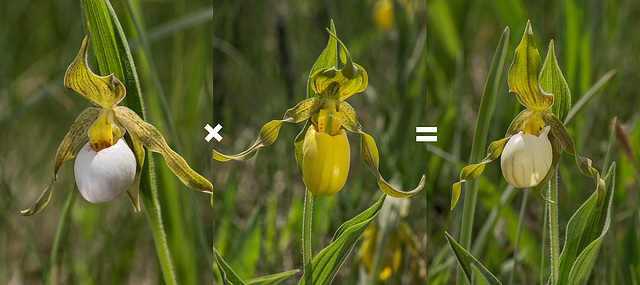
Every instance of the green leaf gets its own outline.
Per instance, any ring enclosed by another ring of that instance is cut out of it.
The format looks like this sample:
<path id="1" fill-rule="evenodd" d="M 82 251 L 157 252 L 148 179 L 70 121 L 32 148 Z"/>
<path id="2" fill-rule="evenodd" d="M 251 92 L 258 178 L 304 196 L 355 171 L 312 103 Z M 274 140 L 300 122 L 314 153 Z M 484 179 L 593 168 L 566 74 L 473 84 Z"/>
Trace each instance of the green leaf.
<path id="1" fill-rule="evenodd" d="M 559 284 L 586 284 L 596 260 L 598 252 L 604 236 L 607 232 L 609 228 L 611 220 L 611 212 L 612 198 L 615 186 L 615 176 L 616 166 L 614 162 L 609 169 L 608 173 L 605 178 L 605 183 L 607 186 L 606 196 L 604 199 L 607 207 L 603 207 L 597 208 L 598 198 L 598 193 L 593 193 L 589 199 L 576 211 L 569 221 L 567 226 L 566 241 L 560 259 L 560 265 Z"/>
<path id="2" fill-rule="evenodd" d="M 279 284 L 286 280 L 288 278 L 299 272 L 299 271 L 300 270 L 296 269 L 295 270 L 291 270 L 275 274 L 260 277 L 251 279 L 246 281 L 246 285 L 274 285 Z"/>
<path id="3" fill-rule="evenodd" d="M 480 273 L 489 284 L 496 285 L 501 284 L 501 282 L 473 256 L 459 244 L 445 231 L 445 235 L 454 254 L 468 282 L 472 285 L 472 274 L 471 265 L 473 264 L 477 268 Z"/>
<path id="4" fill-rule="evenodd" d="M 245 284 L 238 276 L 228 264 L 223 259 L 215 248 L 213 248 L 213 250 L 217 265 L 220 270 L 222 277 L 223 284 L 228 285 L 228 284 L 237 285 L 241 285 Z"/>
<path id="5" fill-rule="evenodd" d="M 555 56 L 554 45 L 553 40 L 550 40 L 549 48 L 545 62 L 540 75 L 540 87 L 547 92 L 553 94 L 554 103 L 551 108 L 551 112 L 555 114 L 561 121 L 564 121 L 571 107 L 571 94 L 567 83 L 561 71 Z"/>
<path id="6" fill-rule="evenodd" d="M 508 79 L 509 91 L 515 93 L 519 102 L 526 107 L 533 110 L 545 110 L 552 106 L 554 101 L 553 95 L 545 93 L 540 87 L 538 80 L 541 69 L 541 62 L 537 47 L 536 47 L 530 22 L 528 21 L 521 41 L 515 51 L 514 59 L 509 70 Z"/>
<path id="7" fill-rule="evenodd" d="M 312 76 L 319 70 L 333 67 L 337 67 L 338 62 L 337 47 L 337 43 L 336 38 L 330 36 L 327 45 L 315 62 L 311 70 L 307 81 L 306 94 L 306 99 L 312 98 L 316 96 L 316 94 L 311 87 L 312 81 Z M 333 34 L 337 35 L 333 21 L 332 19 L 330 22 L 330 29 Z"/>
<path id="8" fill-rule="evenodd" d="M 124 78 L 124 73 L 120 54 L 118 50 L 112 20 L 106 2 L 102 0 L 81 0 L 86 17 L 88 29 L 91 31 L 91 40 L 94 44 L 93 45 L 98 66 L 99 74 L 103 75 L 114 74 L 116 78 L 120 79 Z"/>
<path id="9" fill-rule="evenodd" d="M 309 266 L 305 269 L 305 273 L 298 284 L 330 284 L 347 257 L 355 245 L 361 235 L 377 214 L 383 205 L 386 195 L 382 195 L 380 199 L 371 207 L 352 219 L 346 222 L 337 230 L 331 243 L 320 252 L 313 260 Z"/>

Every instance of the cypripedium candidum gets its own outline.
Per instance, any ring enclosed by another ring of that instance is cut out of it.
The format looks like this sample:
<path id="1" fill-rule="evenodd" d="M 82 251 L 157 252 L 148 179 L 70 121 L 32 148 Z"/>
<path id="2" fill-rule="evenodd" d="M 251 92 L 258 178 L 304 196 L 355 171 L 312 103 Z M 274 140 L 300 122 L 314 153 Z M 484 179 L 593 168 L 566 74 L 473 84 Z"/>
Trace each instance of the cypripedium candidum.
<path id="1" fill-rule="evenodd" d="M 78 116 L 58 148 L 55 159 L 54 176 L 48 186 L 32 207 L 21 212 L 23 216 L 31 216 L 42 210 L 49 201 L 59 169 L 64 162 L 75 157 L 75 178 L 80 193 L 88 202 L 97 203 L 110 201 L 126 191 L 135 211 L 140 211 L 139 194 L 140 179 L 145 155 L 143 144 L 151 151 L 162 154 L 167 165 L 184 184 L 192 189 L 211 194 L 213 189 L 210 182 L 190 168 L 183 158 L 169 147 L 160 133 L 154 126 L 144 121 L 132 110 L 124 106 L 116 106 L 126 95 L 125 86 L 112 74 L 104 77 L 93 74 L 88 65 L 88 52 L 89 36 L 87 35 L 77 56 L 65 73 L 64 84 L 66 89 L 75 91 L 98 107 L 88 107 Z M 78 152 L 76 147 L 88 140 L 87 144 Z"/>
<path id="2" fill-rule="evenodd" d="M 492 142 L 488 148 L 488 154 L 484 160 L 477 164 L 472 164 L 463 168 L 460 174 L 460 181 L 453 184 L 452 193 L 451 210 L 455 207 L 460 195 L 462 183 L 477 178 L 483 171 L 486 164 L 496 159 L 502 154 L 501 161 L 502 172 L 508 183 L 517 188 L 529 188 L 536 197 L 547 202 L 555 203 L 542 195 L 542 188 L 553 176 L 563 150 L 575 156 L 576 163 L 581 173 L 596 180 L 597 207 L 601 206 L 604 198 L 605 185 L 598 172 L 592 165 L 592 161 L 576 154 L 574 141 L 561 120 L 565 118 L 570 106 L 570 93 L 566 82 L 556 61 L 552 41 L 550 43 L 546 60 L 542 68 L 540 56 L 536 47 L 530 22 L 528 22 L 522 39 L 515 51 L 514 59 L 509 70 L 508 79 L 509 91 L 515 93 L 517 100 L 526 108 L 513 119 L 506 133 L 505 138 Z"/>
<path id="3" fill-rule="evenodd" d="M 213 150 L 213 158 L 220 161 L 244 161 L 254 156 L 259 148 L 272 144 L 277 138 L 281 126 L 284 122 L 295 123 L 306 121 L 305 125 L 294 141 L 296 161 L 308 190 L 315 195 L 331 196 L 343 188 L 349 171 L 350 151 L 345 129 L 361 135 L 361 151 L 364 162 L 376 177 L 380 188 L 388 195 L 399 198 L 409 197 L 424 188 L 425 178 L 424 174 L 417 188 L 410 191 L 402 191 L 393 187 L 387 183 L 378 171 L 379 157 L 375 142 L 371 136 L 363 132 L 353 107 L 344 100 L 365 90 L 368 84 L 368 77 L 364 68 L 353 62 L 349 53 L 345 46 L 335 35 L 335 29 L 332 24 L 329 43 L 312 68 L 307 87 L 307 98 L 285 112 L 283 120 L 272 120 L 263 126 L 255 143 L 245 151 L 235 155 L 226 155 Z M 342 69 L 338 67 L 338 51 Z"/>

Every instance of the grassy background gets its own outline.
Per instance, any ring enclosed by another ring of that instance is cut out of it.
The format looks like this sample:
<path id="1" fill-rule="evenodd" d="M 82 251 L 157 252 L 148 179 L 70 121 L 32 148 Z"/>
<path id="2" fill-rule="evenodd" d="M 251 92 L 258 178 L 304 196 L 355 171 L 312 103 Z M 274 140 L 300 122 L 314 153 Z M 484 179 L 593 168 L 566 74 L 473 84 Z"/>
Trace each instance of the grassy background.
<path id="1" fill-rule="evenodd" d="M 212 242 L 243 279 L 302 267 L 301 228 L 304 188 L 293 154 L 293 139 L 303 125 L 283 125 L 279 140 L 246 163 L 212 163 L 211 148 L 231 153 L 251 145 L 263 123 L 282 116 L 285 110 L 304 98 L 307 73 L 326 44 L 329 19 L 334 19 L 339 36 L 349 49 L 354 60 L 368 70 L 369 89 L 349 99 L 366 131 L 376 139 L 381 156 L 380 171 L 391 183 L 406 189 L 413 188 L 425 170 L 426 145 L 414 143 L 414 127 L 430 125 L 424 112 L 426 101 L 426 6 L 424 1 L 409 1 L 396 7 L 396 25 L 386 30 L 374 24 L 375 1 L 297 1 L 289 3 L 278 1 L 133 1 L 136 16 L 142 20 L 155 67 L 170 105 L 170 117 L 177 132 L 177 143 L 169 135 L 152 77 L 127 8 L 117 0 L 113 4 L 129 40 L 140 77 L 149 122 L 158 127 L 173 148 L 178 144 L 187 162 L 215 185 L 213 214 L 206 194 L 189 194 L 156 154 L 156 172 L 165 227 L 180 283 L 190 284 L 218 283 L 218 273 L 210 267 Z M 18 213 L 34 201 L 50 180 L 56 148 L 77 115 L 91 104 L 77 95 L 62 88 L 63 73 L 76 54 L 84 34 L 78 1 L 12 1 L 0 3 L 0 144 L 0 283 L 42 283 L 50 273 L 52 284 L 154 284 L 162 282 L 151 233 L 144 215 L 134 213 L 125 197 L 100 205 L 89 204 L 76 193 L 71 160 L 62 167 L 51 201 L 42 213 L 27 219 Z M 352 167 L 345 188 L 333 197 L 316 199 L 313 248 L 316 253 L 327 244 L 340 224 L 370 206 L 381 195 L 374 178 L 361 161 L 358 136 L 350 135 Z M 405 253 L 398 272 L 388 283 L 399 284 L 426 279 L 426 190 L 412 198 L 406 219 L 417 247 L 417 257 Z M 336 284 L 352 284 L 362 279 L 357 245 L 336 279 Z M 205 143 L 204 124 L 222 123 L 224 141 Z M 57 232 L 60 239 L 57 252 L 53 245 Z"/>
<path id="2" fill-rule="evenodd" d="M 616 116 L 630 135 L 632 154 L 624 155 L 621 139 L 615 144 L 613 158 L 618 166 L 613 211 L 613 224 L 607 235 L 591 278 L 594 284 L 636 284 L 640 278 L 640 258 L 638 247 L 640 237 L 637 168 L 638 148 L 640 136 L 638 105 L 638 73 L 640 38 L 635 31 L 640 27 L 640 4 L 636 1 L 492 1 L 453 1 L 429 0 L 427 4 L 428 41 L 427 46 L 427 122 L 437 122 L 439 143 L 428 146 L 428 206 L 428 278 L 431 284 L 448 284 L 455 281 L 455 262 L 442 232 L 449 231 L 455 238 L 459 233 L 462 206 L 461 202 L 453 212 L 449 212 L 451 186 L 468 160 L 480 99 L 493 54 L 504 26 L 510 26 L 508 64 L 513 60 L 513 51 L 520 40 L 527 20 L 531 20 L 536 43 L 543 60 L 550 40 L 554 39 L 556 56 L 572 93 L 572 104 L 576 103 L 600 78 L 612 69 L 617 71 L 616 77 L 566 126 L 576 142 L 577 153 L 591 158 L 598 169 L 602 168 L 608 143 L 611 119 Z M 517 223 L 523 194 L 521 190 L 509 190 L 500 172 L 499 161 L 488 165 L 480 181 L 471 252 L 503 282 L 508 279 L 512 267 Z M 526 209 L 515 282 L 521 284 L 546 283 L 549 275 L 549 252 L 548 230 L 543 233 L 543 202 L 533 199 Z M 593 181 L 579 173 L 571 155 L 564 155 L 560 163 L 559 209 L 561 242 L 569 217 L 594 191 Z M 489 142 L 502 138 L 510 122 L 523 107 L 508 90 L 506 76 L 509 66 L 505 66 L 489 134 Z"/>

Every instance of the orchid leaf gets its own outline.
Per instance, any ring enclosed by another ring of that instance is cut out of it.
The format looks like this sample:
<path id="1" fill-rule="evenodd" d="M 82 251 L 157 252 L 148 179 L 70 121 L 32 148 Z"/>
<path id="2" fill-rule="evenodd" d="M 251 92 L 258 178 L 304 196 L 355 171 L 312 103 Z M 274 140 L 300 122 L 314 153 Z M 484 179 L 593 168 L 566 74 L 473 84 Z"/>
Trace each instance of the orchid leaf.
<path id="1" fill-rule="evenodd" d="M 245 284 L 241 279 L 225 261 L 215 248 L 213 248 L 215 259 L 219 269 L 222 276 L 222 280 L 224 285 L 243 285 Z"/>
<path id="2" fill-rule="evenodd" d="M 56 153 L 54 171 L 54 176 L 47 187 L 39 197 L 37 201 L 29 209 L 21 211 L 22 216 L 31 216 L 36 214 L 44 208 L 49 202 L 54 185 L 57 180 L 59 169 L 64 162 L 75 157 L 77 153 L 76 149 L 79 144 L 89 139 L 88 134 L 89 129 L 97 119 L 101 109 L 91 107 L 84 110 L 76 119 L 70 128 L 69 132 L 65 136 L 60 144 Z"/>
<path id="3" fill-rule="evenodd" d="M 211 183 L 206 179 L 189 167 L 185 160 L 168 146 L 161 133 L 152 125 L 141 119 L 135 112 L 128 108 L 123 106 L 114 107 L 117 121 L 126 129 L 133 139 L 139 141 L 151 151 L 162 154 L 169 169 L 188 187 L 195 190 L 211 194 L 213 190 Z"/>
<path id="4" fill-rule="evenodd" d="M 260 277 L 251 279 L 246 281 L 245 284 L 250 285 L 274 285 L 279 284 L 283 282 L 290 277 L 299 272 L 298 268 L 293 270 L 291 270 L 275 274 Z"/>
<path id="5" fill-rule="evenodd" d="M 491 272 L 466 250 L 459 244 L 445 231 L 445 235 L 454 254 L 469 284 L 473 284 L 472 279 L 472 270 L 471 265 L 475 266 L 483 277 L 489 284 L 493 285 L 497 285 L 502 284 Z"/>
<path id="6" fill-rule="evenodd" d="M 553 94 L 554 102 L 551 108 L 551 112 L 555 114 L 561 121 L 564 121 L 571 107 L 571 94 L 567 83 L 559 67 L 556 57 L 555 58 L 554 44 L 553 40 L 551 40 L 545 62 L 540 75 L 540 85 L 542 89 Z"/>
<path id="7" fill-rule="evenodd" d="M 424 187 L 426 178 L 423 174 L 417 187 L 409 191 L 403 191 L 393 187 L 382 177 L 378 170 L 379 164 L 379 155 L 377 147 L 373 138 L 369 135 L 363 132 L 360 132 L 361 136 L 361 151 L 363 158 L 365 164 L 377 178 L 377 182 L 381 190 L 388 195 L 397 198 L 404 198 L 409 197 L 419 192 Z"/>
<path id="8" fill-rule="evenodd" d="M 87 35 L 84 39 L 80 50 L 75 59 L 66 71 L 64 79 L 64 85 L 67 90 L 74 90 L 88 100 L 98 106 L 106 108 L 113 106 L 120 102 L 124 97 L 126 93 L 124 85 L 112 74 L 108 76 L 99 76 L 92 72 L 88 64 L 88 48 L 90 35 Z"/>
<path id="9" fill-rule="evenodd" d="M 552 106 L 554 101 L 553 95 L 544 92 L 540 87 L 538 80 L 541 69 L 541 62 L 537 47 L 536 47 L 530 22 L 528 21 L 521 41 L 515 51 L 514 59 L 509 70 L 508 79 L 509 91 L 515 93 L 519 102 L 526 107 L 533 110 L 545 110 Z"/>

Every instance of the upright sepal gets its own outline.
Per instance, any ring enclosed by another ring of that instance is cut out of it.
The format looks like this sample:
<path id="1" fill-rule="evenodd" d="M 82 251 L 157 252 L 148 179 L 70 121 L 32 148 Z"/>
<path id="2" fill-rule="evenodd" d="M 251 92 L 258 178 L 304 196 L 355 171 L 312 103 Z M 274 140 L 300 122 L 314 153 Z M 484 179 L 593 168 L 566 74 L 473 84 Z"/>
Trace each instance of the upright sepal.
<path id="1" fill-rule="evenodd" d="M 546 59 L 540 75 L 540 87 L 544 90 L 553 94 L 553 99 L 554 103 L 551 107 L 551 112 L 555 114 L 561 121 L 564 121 L 571 107 L 571 94 L 567 83 L 561 71 L 555 56 L 554 45 L 553 39 L 550 42 Z"/>
<path id="2" fill-rule="evenodd" d="M 64 85 L 66 89 L 75 91 L 96 105 L 104 108 L 108 108 L 117 104 L 125 97 L 126 91 L 124 86 L 113 74 L 106 76 L 99 76 L 92 72 L 88 64 L 88 48 L 90 35 L 87 35 L 84 39 L 80 50 L 75 59 L 66 71 L 64 79 Z"/>
<path id="3" fill-rule="evenodd" d="M 552 106 L 554 101 L 553 95 L 544 92 L 540 86 L 538 81 L 541 68 L 541 63 L 540 56 L 534 41 L 533 34 L 530 21 L 528 21 L 524 34 L 520 43 L 516 49 L 514 59 L 509 70 L 508 79 L 509 91 L 515 93 L 519 102 L 526 107 L 533 110 L 545 110 Z"/>

